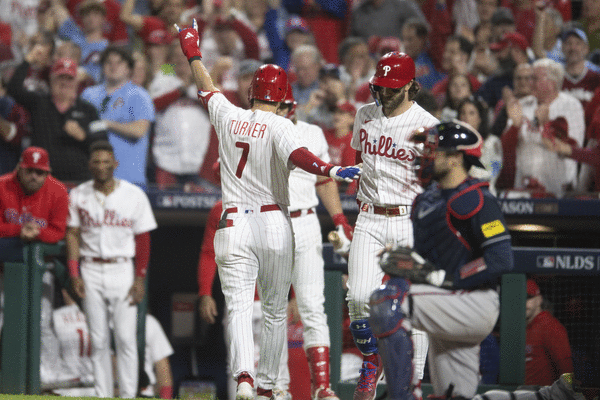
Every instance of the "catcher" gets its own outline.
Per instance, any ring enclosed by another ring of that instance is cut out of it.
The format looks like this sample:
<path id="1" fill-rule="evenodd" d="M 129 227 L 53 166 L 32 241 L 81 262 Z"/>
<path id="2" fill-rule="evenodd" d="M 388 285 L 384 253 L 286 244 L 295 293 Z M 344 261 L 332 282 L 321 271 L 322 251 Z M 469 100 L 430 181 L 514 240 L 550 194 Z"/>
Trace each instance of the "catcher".
<path id="1" fill-rule="evenodd" d="M 511 240 L 503 215 L 495 198 L 488 190 L 488 183 L 469 177 L 467 172 L 472 165 L 480 166 L 482 137 L 472 127 L 456 121 L 439 124 L 429 129 L 420 129 L 413 134 L 412 140 L 418 143 L 422 153 L 416 160 L 417 174 L 425 191 L 414 200 L 411 216 L 413 223 L 415 248 L 389 248 L 381 254 L 380 266 L 391 278 L 386 284 L 372 294 L 370 300 L 371 313 L 369 321 L 377 339 L 388 384 L 388 399 L 413 400 L 413 378 L 411 328 L 426 331 L 430 338 L 429 367 L 435 396 L 471 398 L 475 395 L 479 379 L 479 344 L 492 331 L 499 314 L 498 277 L 513 268 Z"/>

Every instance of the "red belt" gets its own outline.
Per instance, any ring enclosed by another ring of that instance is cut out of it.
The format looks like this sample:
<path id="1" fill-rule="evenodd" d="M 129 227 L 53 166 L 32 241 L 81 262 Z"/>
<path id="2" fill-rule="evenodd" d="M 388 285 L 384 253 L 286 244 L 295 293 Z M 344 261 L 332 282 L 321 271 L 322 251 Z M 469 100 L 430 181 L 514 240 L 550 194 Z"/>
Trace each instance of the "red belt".
<path id="1" fill-rule="evenodd" d="M 269 205 L 264 205 L 260 207 L 260 212 L 265 212 L 272 211 L 281 210 L 281 207 L 277 204 L 271 204 Z M 233 207 L 225 210 L 225 212 L 229 213 L 229 214 L 238 212 L 238 208 L 237 207 Z"/>
<path id="2" fill-rule="evenodd" d="M 107 258 L 91 257 L 82 257 L 86 262 L 103 263 L 116 263 L 123 262 L 128 260 L 128 258 L 124 257 Z"/>
<path id="3" fill-rule="evenodd" d="M 290 218 L 296 218 L 302 216 L 304 210 L 299 210 L 291 212 L 290 213 Z M 306 215 L 314 214 L 315 210 L 311 208 L 312 209 L 305 210 L 307 211 L 303 214 Z"/>

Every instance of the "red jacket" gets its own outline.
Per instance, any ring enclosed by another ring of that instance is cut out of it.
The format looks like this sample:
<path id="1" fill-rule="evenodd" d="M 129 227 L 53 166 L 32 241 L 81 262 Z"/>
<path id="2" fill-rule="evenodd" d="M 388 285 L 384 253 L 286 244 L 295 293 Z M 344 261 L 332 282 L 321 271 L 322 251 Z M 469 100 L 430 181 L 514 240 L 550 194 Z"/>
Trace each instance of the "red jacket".
<path id="1" fill-rule="evenodd" d="M 547 311 L 542 311 L 527 325 L 526 332 L 526 358 L 525 385 L 550 385 L 564 373 L 573 372 L 573 367 L 571 351 L 566 330 L 560 322 Z"/>
<path id="2" fill-rule="evenodd" d="M 34 195 L 25 195 L 18 180 L 16 171 L 0 176 L 0 237 L 20 237 L 21 225 L 26 222 L 35 221 L 41 228 L 37 240 L 48 243 L 55 243 L 64 238 L 66 228 L 66 223 L 68 212 L 68 194 L 64 185 L 53 177 L 49 175 L 41 188 Z"/>

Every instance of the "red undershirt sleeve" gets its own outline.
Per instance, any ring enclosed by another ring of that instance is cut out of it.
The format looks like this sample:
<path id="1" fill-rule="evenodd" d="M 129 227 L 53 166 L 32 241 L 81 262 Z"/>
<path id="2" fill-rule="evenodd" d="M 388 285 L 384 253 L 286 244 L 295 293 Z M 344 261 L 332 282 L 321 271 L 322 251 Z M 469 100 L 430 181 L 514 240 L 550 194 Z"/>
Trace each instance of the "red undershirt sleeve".
<path id="1" fill-rule="evenodd" d="M 305 148 L 298 148 L 291 153 L 289 157 L 293 164 L 302 169 L 308 172 L 313 174 L 322 176 L 329 177 L 329 172 L 334 166 L 331 164 L 324 162 L 312 153 Z"/>
<path id="2" fill-rule="evenodd" d="M 145 277 L 149 263 L 150 249 L 150 236 L 149 231 L 141 234 L 135 235 L 135 245 L 136 253 L 134 258 L 135 270 L 136 277 Z"/>

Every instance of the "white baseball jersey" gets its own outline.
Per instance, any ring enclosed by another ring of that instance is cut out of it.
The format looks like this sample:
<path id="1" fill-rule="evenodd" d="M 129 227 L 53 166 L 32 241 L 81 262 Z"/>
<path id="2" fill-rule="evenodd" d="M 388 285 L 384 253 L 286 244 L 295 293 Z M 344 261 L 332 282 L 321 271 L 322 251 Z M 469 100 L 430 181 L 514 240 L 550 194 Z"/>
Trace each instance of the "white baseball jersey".
<path id="1" fill-rule="evenodd" d="M 562 157 L 551 151 L 546 149 L 542 142 L 542 126 L 534 126 L 535 111 L 539 105 L 535 96 L 528 96 L 519 100 L 521 104 L 524 120 L 519 133 L 516 155 L 515 187 L 522 187 L 524 177 L 532 177 L 536 179 L 550 192 L 560 197 L 564 192 L 564 185 L 571 183 L 575 187 L 577 183 L 577 161 Z M 580 102 L 574 97 L 561 91 L 557 97 L 549 106 L 549 119 L 553 120 L 559 117 L 564 117 L 568 124 L 568 136 L 576 141 L 579 147 L 583 145 L 585 127 L 584 122 L 584 112 Z"/>
<path id="2" fill-rule="evenodd" d="M 293 211 L 312 208 L 317 206 L 319 202 L 316 194 L 315 185 L 317 181 L 317 176 L 309 173 L 299 168 L 292 170 L 289 177 L 290 199 L 290 211 Z M 319 126 L 301 121 L 298 121 L 295 127 L 296 137 L 299 144 L 307 149 L 325 162 L 329 162 L 328 145 L 324 135 L 323 131 Z"/>
<path id="3" fill-rule="evenodd" d="M 126 181 L 117 179 L 114 191 L 107 196 L 93 188 L 93 181 L 87 181 L 71 190 L 70 195 L 68 226 L 81 228 L 80 256 L 108 258 L 121 257 L 131 258 L 135 256 L 135 235 L 147 232 L 156 229 L 157 225 L 147 196 L 139 187 Z"/>
<path id="4" fill-rule="evenodd" d="M 233 105 L 220 92 L 206 93 L 202 92 L 201 96 L 211 96 L 208 102 L 210 119 L 215 128 L 219 141 L 219 155 L 221 162 L 220 170 L 224 209 L 245 205 L 251 206 L 272 204 L 289 205 L 288 181 L 290 169 L 295 168 L 289 161 L 290 154 L 300 146 L 296 143 L 293 122 L 269 112 L 245 110 Z"/>
<path id="5" fill-rule="evenodd" d="M 156 383 L 156 375 L 154 371 L 154 364 L 159 361 L 174 354 L 174 351 L 162 327 L 156 318 L 151 315 L 146 315 L 145 336 L 145 358 L 144 369 L 149 379 L 150 385 L 141 392 L 143 395 L 152 397 L 156 394 L 153 387 Z"/>
<path id="6" fill-rule="evenodd" d="M 53 313 L 53 320 L 54 330 L 59 342 L 61 357 L 63 361 L 63 371 L 60 375 L 60 380 L 66 380 L 79 378 L 83 382 L 93 382 L 93 367 L 90 359 L 92 347 L 85 315 L 76 304 L 73 304 L 56 309 Z"/>
<path id="7" fill-rule="evenodd" d="M 410 109 L 396 117 L 388 118 L 383 115 L 382 108 L 377 106 L 373 103 L 367 104 L 360 108 L 356 115 L 351 146 L 362 153 L 363 168 L 357 197 L 359 201 L 382 206 L 411 205 L 413 200 L 422 190 L 420 186 L 415 184 L 416 180 L 413 165 L 416 155 L 415 145 L 408 141 L 413 132 L 420 127 L 428 127 L 438 124 L 438 120 L 414 102 Z"/>

